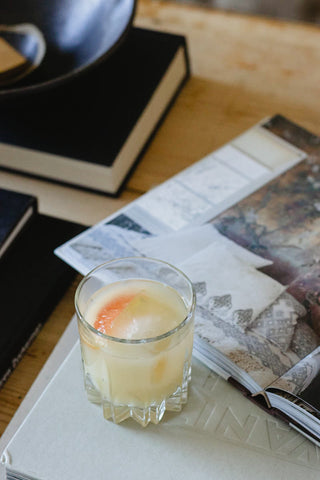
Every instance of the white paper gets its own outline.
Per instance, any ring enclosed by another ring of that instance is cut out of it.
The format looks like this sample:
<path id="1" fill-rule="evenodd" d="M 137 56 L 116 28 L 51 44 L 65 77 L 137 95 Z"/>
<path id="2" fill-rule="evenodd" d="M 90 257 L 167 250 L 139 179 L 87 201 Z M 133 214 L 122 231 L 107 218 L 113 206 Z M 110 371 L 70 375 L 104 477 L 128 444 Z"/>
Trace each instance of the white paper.
<path id="1" fill-rule="evenodd" d="M 166 261 L 173 264 L 177 264 L 182 262 L 210 245 L 212 246 L 224 246 L 234 255 L 241 260 L 256 268 L 261 268 L 272 264 L 272 262 L 251 252 L 219 233 L 217 229 L 211 224 L 206 224 L 201 226 L 189 227 L 175 232 L 154 236 L 146 236 L 133 240 L 133 246 L 144 255 Z"/>
<path id="2" fill-rule="evenodd" d="M 197 301 L 198 304 L 204 306 L 217 316 L 244 329 L 250 325 L 256 317 L 279 297 L 286 287 L 270 277 L 234 257 L 225 246 L 210 245 L 188 259 L 180 263 L 179 266 L 195 285 L 200 285 Z"/>

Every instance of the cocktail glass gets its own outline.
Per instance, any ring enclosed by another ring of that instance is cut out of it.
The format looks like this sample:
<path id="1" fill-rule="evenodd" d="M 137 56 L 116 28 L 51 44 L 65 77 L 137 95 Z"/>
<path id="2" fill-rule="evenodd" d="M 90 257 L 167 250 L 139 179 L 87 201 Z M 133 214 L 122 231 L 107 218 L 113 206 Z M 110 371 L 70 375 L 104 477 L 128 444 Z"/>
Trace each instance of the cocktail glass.
<path id="1" fill-rule="evenodd" d="M 88 398 L 91 402 L 102 404 L 104 417 L 118 423 L 131 417 L 144 427 L 150 422 L 157 424 L 161 419 L 166 411 L 180 411 L 188 396 L 188 386 L 191 376 L 191 362 L 193 339 L 195 296 L 192 283 L 182 272 L 173 266 L 162 261 L 143 257 L 132 257 L 119 259 L 108 262 L 96 268 L 83 278 L 76 291 L 75 301 L 80 339 L 85 388 Z M 122 338 L 104 333 L 98 330 L 87 319 L 88 305 L 107 287 L 136 281 L 159 283 L 169 291 L 171 300 L 173 292 L 183 304 L 184 314 L 169 331 L 165 331 L 158 335 L 144 338 Z"/>

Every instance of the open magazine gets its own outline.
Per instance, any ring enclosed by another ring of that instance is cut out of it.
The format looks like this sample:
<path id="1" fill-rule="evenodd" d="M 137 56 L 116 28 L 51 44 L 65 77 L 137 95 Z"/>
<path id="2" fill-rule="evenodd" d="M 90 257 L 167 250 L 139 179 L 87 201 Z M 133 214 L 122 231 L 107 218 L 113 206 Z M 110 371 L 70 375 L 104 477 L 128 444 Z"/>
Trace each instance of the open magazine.
<path id="1" fill-rule="evenodd" d="M 197 297 L 194 355 L 271 413 L 281 418 L 320 446 L 320 144 L 320 139 L 278 115 L 271 119 L 255 126 L 223 147 L 143 196 L 125 208 L 61 246 L 56 252 L 65 261 L 84 274 L 100 263 L 117 257 L 143 255 L 159 258 L 177 265 L 192 279 Z"/>

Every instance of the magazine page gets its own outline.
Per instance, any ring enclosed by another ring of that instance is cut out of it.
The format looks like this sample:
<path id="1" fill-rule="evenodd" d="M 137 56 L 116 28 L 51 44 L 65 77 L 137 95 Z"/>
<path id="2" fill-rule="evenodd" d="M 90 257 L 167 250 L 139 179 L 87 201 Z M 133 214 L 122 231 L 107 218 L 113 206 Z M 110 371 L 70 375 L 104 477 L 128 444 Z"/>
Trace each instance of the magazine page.
<path id="1" fill-rule="evenodd" d="M 158 235 L 182 229 L 192 225 L 201 225 L 262 186 L 306 157 L 305 152 L 265 128 L 266 122 L 261 122 L 227 144 L 147 193 L 119 211 L 58 248 L 55 252 L 59 257 L 84 275 L 101 263 L 117 257 L 135 255 L 140 253 L 130 246 L 129 230 L 135 232 L 137 238 L 144 235 Z M 287 127 L 292 124 L 287 121 Z"/>
<path id="2" fill-rule="evenodd" d="M 202 355 L 210 362 L 217 361 L 217 351 L 228 361 L 229 375 L 233 365 L 237 366 L 238 379 L 242 379 L 245 371 L 252 379 L 251 391 L 256 392 L 266 387 L 289 370 L 320 343 L 316 320 L 313 313 L 316 301 L 317 278 L 311 274 L 320 256 L 316 238 L 320 214 L 318 157 L 314 156 L 316 138 L 278 116 L 261 126 L 255 127 L 205 159 L 139 199 L 124 209 L 59 248 L 56 253 L 83 274 L 102 262 L 122 256 L 141 255 L 156 256 L 180 266 L 190 277 L 197 291 L 196 341 L 195 346 L 203 349 Z M 298 348 L 300 324 L 311 333 L 312 341 L 303 351 Z M 293 138 L 279 140 L 281 135 L 296 132 Z M 299 162 L 305 155 L 302 148 L 310 154 L 306 161 Z M 293 141 L 298 142 L 297 147 L 291 145 Z"/>
<path id="3" fill-rule="evenodd" d="M 265 347 L 249 344 L 248 349 L 249 354 L 242 363 L 239 353 L 237 359 L 231 354 L 234 361 L 247 371 L 256 367 L 246 366 L 246 362 L 259 357 L 265 368 L 269 368 L 276 378 L 281 377 L 278 384 L 292 383 L 291 393 L 296 394 L 299 387 L 299 394 L 311 403 L 320 392 L 317 381 L 320 367 L 319 357 L 320 333 L 320 145 L 320 139 L 301 129 L 293 129 L 294 137 L 290 129 L 284 128 L 285 122 L 279 117 L 274 123 L 270 122 L 269 127 L 272 131 L 284 132 L 299 148 L 303 148 L 308 154 L 308 158 L 262 188 L 215 218 L 211 222 L 219 232 L 243 247 L 273 262 L 262 269 L 263 273 L 286 287 L 286 291 L 266 311 L 247 326 L 245 333 L 248 339 L 257 335 L 262 336 L 273 351 L 274 355 L 266 355 Z M 307 356 L 307 361 L 299 362 Z M 319 401 L 314 405 L 319 409 Z"/>
<path id="4" fill-rule="evenodd" d="M 306 408 L 309 412 L 314 414 L 320 420 L 320 345 L 317 348 L 303 359 L 291 369 L 274 382 L 267 388 L 267 392 L 272 392 L 290 400 L 303 408 Z"/>
<path id="5" fill-rule="evenodd" d="M 306 308 L 286 291 L 286 286 L 261 270 L 273 264 L 270 260 L 257 255 L 221 234 L 210 222 L 202 226 L 193 227 L 177 232 L 142 238 L 135 242 L 134 246 L 145 255 L 156 257 L 175 264 L 190 277 L 195 289 L 197 300 L 195 324 L 195 355 L 213 369 L 218 365 L 225 373 L 225 377 L 231 376 L 253 393 L 260 392 L 287 371 L 300 360 L 299 354 L 286 346 L 287 337 L 281 333 L 288 317 L 299 322 L 306 316 Z M 272 318 L 278 325 L 278 342 L 274 341 L 265 326 L 270 324 Z"/>
<path id="6" fill-rule="evenodd" d="M 265 388 L 288 372 L 297 372 L 299 368 L 292 368 L 320 346 L 320 242 L 320 142 L 318 138 L 302 130 L 293 128 L 295 142 L 309 153 L 307 160 L 289 170 L 234 206 L 212 219 L 206 226 L 206 231 L 198 229 L 198 240 L 190 238 L 185 230 L 179 233 L 141 240 L 139 247 L 146 245 L 144 251 L 148 254 L 159 254 L 169 261 L 186 259 L 181 264 L 181 268 L 191 277 L 197 289 L 196 345 L 204 357 L 217 361 L 217 353 L 211 347 L 220 352 L 253 378 L 258 385 Z M 267 264 L 250 262 L 248 255 L 240 260 L 247 265 L 238 265 L 230 256 L 238 253 L 230 247 L 232 243 L 271 263 Z M 210 225 L 216 228 L 216 233 L 229 240 L 227 251 L 223 252 L 209 235 L 208 230 Z M 276 128 L 289 134 L 290 130 L 282 119 L 277 118 L 273 125 L 271 121 L 268 128 Z M 319 368 L 315 355 L 307 378 L 318 376 Z M 197 245 L 198 252 L 190 256 L 190 245 Z M 188 248 L 183 246 L 184 235 Z M 252 271 L 253 266 L 261 270 Z"/>

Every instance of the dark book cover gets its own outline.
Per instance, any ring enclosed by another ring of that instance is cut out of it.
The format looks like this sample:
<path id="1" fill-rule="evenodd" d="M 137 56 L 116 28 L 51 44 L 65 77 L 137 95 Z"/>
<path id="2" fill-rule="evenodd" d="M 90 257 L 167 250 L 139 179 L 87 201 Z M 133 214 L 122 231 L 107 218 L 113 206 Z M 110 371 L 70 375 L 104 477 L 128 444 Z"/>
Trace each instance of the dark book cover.
<path id="1" fill-rule="evenodd" d="M 82 225 L 43 215 L 37 214 L 4 257 L 0 265 L 1 319 L 0 354 L 0 387 L 18 362 L 26 346 L 36 334 L 64 293 L 74 277 L 75 271 L 55 256 L 53 250 L 62 242 L 66 241 L 84 229 Z"/>
<path id="2" fill-rule="evenodd" d="M 123 182 L 134 162 L 138 160 L 164 116 L 189 73 L 186 42 L 182 36 L 136 28 L 132 28 L 127 37 L 112 56 L 87 73 L 62 86 L 51 91 L 34 95 L 16 105 L 0 105 L 0 143 L 52 154 L 61 157 L 104 167 L 112 167 L 129 136 L 133 132 L 137 122 L 148 106 L 153 95 L 174 59 L 180 46 L 184 51 L 185 74 L 182 79 L 176 78 L 177 84 L 173 93 L 165 91 L 162 96 L 163 110 L 160 115 L 150 110 L 150 115 L 155 124 L 150 136 L 146 128 L 141 135 L 146 135 L 137 158 L 131 159 L 122 173 Z M 66 172 L 62 164 L 54 173 L 57 177 L 48 179 L 91 189 L 95 188 L 85 185 L 86 177 L 90 176 L 90 169 L 82 180 L 77 180 L 77 168 L 82 165 L 75 162 L 72 174 Z M 32 175 L 45 177 L 45 172 L 38 171 L 35 162 L 32 173 L 25 170 L 22 161 L 13 163 L 13 159 L 1 158 L 0 164 L 3 168 L 16 170 Z M 54 169 L 55 158 L 53 155 L 48 162 L 48 169 Z"/>
<path id="3" fill-rule="evenodd" d="M 34 196 L 0 188 L 0 259 L 28 223 L 37 211 L 37 200 Z"/>

